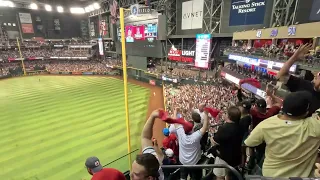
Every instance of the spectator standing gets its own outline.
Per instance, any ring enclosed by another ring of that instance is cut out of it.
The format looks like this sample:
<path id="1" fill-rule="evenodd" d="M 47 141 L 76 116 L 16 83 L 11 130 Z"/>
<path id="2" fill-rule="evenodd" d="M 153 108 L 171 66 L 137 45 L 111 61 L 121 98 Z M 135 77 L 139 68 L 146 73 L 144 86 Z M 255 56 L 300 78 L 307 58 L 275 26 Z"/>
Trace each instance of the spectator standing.
<path id="1" fill-rule="evenodd" d="M 238 104 L 238 108 L 240 109 L 241 113 L 241 118 L 239 124 L 241 128 L 243 133 L 242 150 L 242 164 L 244 167 L 246 160 L 247 156 L 246 155 L 246 147 L 244 143 L 245 139 L 248 137 L 250 130 L 250 126 L 252 122 L 252 118 L 250 114 L 251 106 L 251 102 L 249 101 L 243 101 Z"/>
<path id="2" fill-rule="evenodd" d="M 310 115 L 315 112 L 319 107 L 320 109 L 320 74 L 317 74 L 312 82 L 296 77 L 293 75 L 289 75 L 289 71 L 292 65 L 297 62 L 301 59 L 304 58 L 305 54 L 309 53 L 309 52 L 312 48 L 312 44 L 304 44 L 306 45 L 301 45 L 291 58 L 287 61 L 285 63 L 277 75 L 277 79 L 278 79 L 286 85 L 291 92 L 302 91 L 307 91 L 311 93 L 313 98 L 310 107 L 309 111 L 309 115 Z"/>
<path id="3" fill-rule="evenodd" d="M 267 95 L 272 99 L 272 102 L 276 102 L 270 107 L 272 108 L 267 109 L 267 102 L 263 99 L 258 99 L 256 103 L 256 107 L 252 108 L 250 112 L 250 113 L 252 117 L 252 129 L 253 129 L 260 123 L 264 120 L 277 114 L 280 112 L 282 104 L 282 100 L 275 96 L 275 89 L 273 89 L 267 88 L 266 91 Z M 248 168 L 250 169 L 254 168 L 255 160 L 260 166 L 262 163 L 263 158 L 265 151 L 265 143 L 263 143 L 256 147 L 255 148 L 255 152 L 250 158 Z"/>
<path id="4" fill-rule="evenodd" d="M 314 114 L 312 117 L 308 117 L 312 96 L 309 92 L 303 91 L 292 93 L 285 98 L 283 105 L 283 114 L 271 117 L 261 122 L 252 132 L 246 140 L 245 144 L 250 147 L 254 147 L 266 142 L 266 147 L 265 160 L 263 164 L 263 176 L 280 178 L 297 177 L 311 177 L 313 173 L 313 169 L 318 153 L 318 148 L 320 145 L 320 119 L 318 114 Z"/>
<path id="5" fill-rule="evenodd" d="M 201 119 L 201 123 L 204 123 L 205 115 L 206 117 L 204 109 L 206 107 L 205 103 L 203 103 L 199 105 L 198 109 L 193 109 L 192 112 L 198 113 L 200 115 Z M 190 109 L 192 106 L 193 105 L 190 105 Z M 198 123 L 200 122 L 195 122 Z"/>
<path id="6" fill-rule="evenodd" d="M 163 131 L 163 133 L 165 137 L 163 140 L 163 147 L 166 151 L 166 149 L 171 149 L 174 153 L 175 156 L 179 156 L 179 148 L 177 142 L 177 138 L 175 134 L 171 133 L 170 133 L 168 128 L 164 128 Z"/>
<path id="7" fill-rule="evenodd" d="M 90 157 L 86 160 L 85 165 L 89 174 L 93 176 L 92 177 L 91 180 L 126 180 L 125 176 L 119 171 L 115 169 L 111 168 L 103 168 L 100 162 L 100 160 L 96 157 Z"/>
<path id="8" fill-rule="evenodd" d="M 228 109 L 227 114 L 228 118 L 226 119 L 226 123 L 219 128 L 217 132 L 211 140 L 212 144 L 217 147 L 217 156 L 215 159 L 215 164 L 224 164 L 229 165 L 235 167 L 239 166 L 241 163 L 241 146 L 243 138 L 243 132 L 240 127 L 239 122 L 241 118 L 241 113 L 238 107 L 233 106 Z M 224 180 L 227 175 L 226 169 L 222 168 L 215 168 L 213 171 L 216 176 L 218 180 Z"/>
<path id="9" fill-rule="evenodd" d="M 182 165 L 194 165 L 198 164 L 201 158 L 201 154 L 202 154 L 200 142 L 203 135 L 207 132 L 208 128 L 208 112 L 204 111 L 204 122 L 202 128 L 190 134 L 186 134 L 184 129 L 182 125 L 178 124 L 174 124 L 174 126 L 170 126 L 170 131 L 176 133 L 178 138 L 179 146 L 179 161 L 180 161 Z M 180 169 L 181 173 L 181 180 L 186 180 L 189 174 L 192 180 L 198 180 L 202 178 L 202 170 L 200 169 L 194 169 L 182 168 Z M 177 109 L 176 108 L 174 112 L 174 116 L 175 118 L 177 113 Z"/>

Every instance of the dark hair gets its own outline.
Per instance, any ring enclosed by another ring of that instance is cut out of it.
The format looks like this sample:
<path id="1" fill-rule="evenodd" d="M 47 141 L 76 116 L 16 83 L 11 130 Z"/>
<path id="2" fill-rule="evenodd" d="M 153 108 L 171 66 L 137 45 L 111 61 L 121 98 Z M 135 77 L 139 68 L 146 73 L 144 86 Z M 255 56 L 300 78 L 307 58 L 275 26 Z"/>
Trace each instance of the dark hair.
<path id="1" fill-rule="evenodd" d="M 199 113 L 193 112 L 192 113 L 192 120 L 197 123 L 200 123 L 201 121 L 201 117 Z"/>
<path id="2" fill-rule="evenodd" d="M 143 166 L 145 169 L 147 173 L 147 176 L 150 176 L 155 178 L 159 178 L 160 175 L 158 171 L 160 167 L 158 160 L 153 154 L 147 153 L 145 154 L 141 154 L 136 156 L 136 163 Z"/>
<path id="3" fill-rule="evenodd" d="M 228 118 L 233 122 L 238 123 L 240 121 L 241 117 L 241 112 L 239 108 L 235 106 L 231 106 L 231 108 L 230 106 L 227 112 L 228 116 Z"/>

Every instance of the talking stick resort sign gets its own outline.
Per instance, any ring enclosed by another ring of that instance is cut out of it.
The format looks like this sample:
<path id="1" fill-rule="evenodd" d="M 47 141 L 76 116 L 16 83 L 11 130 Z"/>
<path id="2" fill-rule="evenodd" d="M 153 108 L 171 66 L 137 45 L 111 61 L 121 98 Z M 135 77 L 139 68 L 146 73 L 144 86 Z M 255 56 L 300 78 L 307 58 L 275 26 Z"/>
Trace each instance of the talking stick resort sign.
<path id="1" fill-rule="evenodd" d="M 246 4 L 237 5 L 235 4 L 232 5 L 232 9 L 234 10 L 238 10 L 238 13 L 245 13 L 252 12 L 256 12 L 257 7 L 264 6 L 265 6 L 265 1 L 261 2 L 250 2 L 250 0 L 245 0 L 247 1 L 242 1 L 240 2 L 245 2 Z"/>
<path id="2" fill-rule="evenodd" d="M 259 24 L 263 24 L 264 17 L 265 13 L 266 0 L 232 0 L 231 8 L 230 13 L 230 24 L 231 26 L 236 25 L 248 25 Z"/>

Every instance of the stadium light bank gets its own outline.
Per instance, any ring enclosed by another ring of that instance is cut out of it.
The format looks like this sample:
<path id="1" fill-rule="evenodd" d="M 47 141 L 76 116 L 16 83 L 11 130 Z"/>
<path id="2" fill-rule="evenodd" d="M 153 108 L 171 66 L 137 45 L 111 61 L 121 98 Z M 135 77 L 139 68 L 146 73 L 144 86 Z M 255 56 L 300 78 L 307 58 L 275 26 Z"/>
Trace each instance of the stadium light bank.
<path id="1" fill-rule="evenodd" d="M 15 7 L 15 5 L 12 1 L 0 0 L 0 7 Z"/>

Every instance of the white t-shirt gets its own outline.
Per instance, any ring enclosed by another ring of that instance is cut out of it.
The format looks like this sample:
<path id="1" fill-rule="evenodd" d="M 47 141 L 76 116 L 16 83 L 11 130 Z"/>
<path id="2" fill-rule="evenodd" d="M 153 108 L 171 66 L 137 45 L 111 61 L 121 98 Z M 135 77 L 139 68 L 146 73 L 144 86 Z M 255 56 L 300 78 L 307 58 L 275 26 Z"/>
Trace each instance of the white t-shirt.
<path id="1" fill-rule="evenodd" d="M 160 162 L 158 157 L 154 148 L 150 146 L 151 147 L 145 147 L 147 148 L 143 149 L 142 153 L 145 154 L 147 154 L 148 153 L 153 155 L 158 159 L 159 163 L 160 166 L 159 171 L 158 170 L 160 177 L 159 175 L 159 180 L 164 180 L 164 175 L 161 167 L 162 163 L 163 162 Z"/>
<path id="2" fill-rule="evenodd" d="M 200 141 L 202 137 L 202 135 L 199 130 L 195 132 L 190 135 L 185 134 L 185 132 L 182 126 L 180 124 L 176 129 L 172 124 L 169 129 L 171 133 L 176 133 L 178 138 L 179 146 L 179 158 L 180 162 L 184 165 L 196 165 L 201 158 L 201 148 Z"/>

